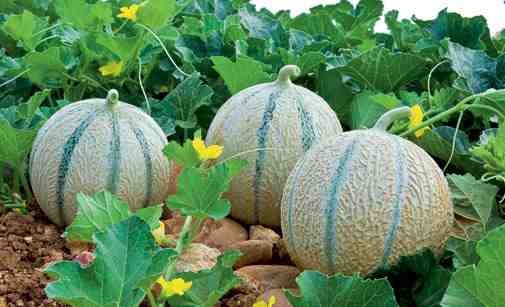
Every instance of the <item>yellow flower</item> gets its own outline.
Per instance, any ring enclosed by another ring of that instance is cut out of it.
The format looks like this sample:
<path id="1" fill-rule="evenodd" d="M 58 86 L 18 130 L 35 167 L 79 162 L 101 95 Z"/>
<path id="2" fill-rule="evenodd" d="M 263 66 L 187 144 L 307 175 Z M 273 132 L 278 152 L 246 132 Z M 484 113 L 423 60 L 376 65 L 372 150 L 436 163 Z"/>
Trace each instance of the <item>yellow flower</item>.
<path id="1" fill-rule="evenodd" d="M 417 105 L 412 106 L 411 109 L 409 128 L 415 128 L 422 124 L 424 116 L 423 110 L 419 104 L 415 104 Z M 416 138 L 419 138 L 425 134 L 429 129 L 429 127 L 425 127 L 416 131 L 415 134 Z"/>
<path id="2" fill-rule="evenodd" d="M 165 238 L 165 225 L 164 223 L 160 221 L 159 223 L 159 227 L 156 229 L 152 231 L 152 233 L 157 243 L 161 245 Z"/>
<path id="3" fill-rule="evenodd" d="M 139 9 L 141 6 L 137 4 L 132 4 L 131 6 L 127 7 L 121 7 L 120 10 L 121 13 L 117 15 L 117 17 L 124 18 L 129 20 L 134 21 L 137 19 L 137 13 Z"/>
<path id="4" fill-rule="evenodd" d="M 204 161 L 212 159 L 216 159 L 221 155 L 223 151 L 223 147 L 218 145 L 212 145 L 207 147 L 202 139 L 198 138 L 195 138 L 192 142 L 193 147 L 197 152 L 199 156 L 200 160 Z"/>
<path id="5" fill-rule="evenodd" d="M 166 298 L 176 295 L 182 296 L 186 292 L 192 287 L 192 282 L 187 282 L 183 279 L 182 278 L 178 278 L 168 281 L 167 281 L 162 277 L 160 277 L 157 281 L 158 285 L 159 283 L 162 289 L 161 296 L 161 297 Z"/>
<path id="6" fill-rule="evenodd" d="M 254 307 L 273 307 L 276 302 L 276 298 L 275 296 L 271 296 L 268 301 L 268 303 L 265 302 L 261 300 L 261 301 L 256 302 L 253 306 Z"/>
<path id="7" fill-rule="evenodd" d="M 103 77 L 104 76 L 111 76 L 115 77 L 119 76 L 122 70 L 122 62 L 111 62 L 106 65 L 100 67 L 99 70 Z"/>

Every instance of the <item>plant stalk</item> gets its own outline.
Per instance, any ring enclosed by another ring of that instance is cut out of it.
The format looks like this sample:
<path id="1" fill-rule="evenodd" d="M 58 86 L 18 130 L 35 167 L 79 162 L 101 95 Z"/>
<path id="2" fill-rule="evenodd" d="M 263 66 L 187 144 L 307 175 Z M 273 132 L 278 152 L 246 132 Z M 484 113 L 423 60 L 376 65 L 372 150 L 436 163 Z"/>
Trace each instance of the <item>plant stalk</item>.
<path id="1" fill-rule="evenodd" d="M 480 94 L 471 95 L 462 100 L 457 104 L 453 107 L 425 121 L 421 124 L 415 127 L 413 127 L 404 132 L 399 135 L 402 136 L 406 136 L 411 134 L 419 130 L 429 126 L 438 121 L 446 118 L 453 114 L 458 113 L 462 111 L 467 107 L 467 103 L 475 99 L 484 96 L 481 92 Z"/>
<path id="2" fill-rule="evenodd" d="M 189 240 L 185 240 L 185 239 L 192 231 L 193 217 L 191 216 L 187 216 L 185 220 L 185 222 L 181 231 L 178 238 L 175 250 L 177 253 L 177 258 L 182 254 L 184 250 L 187 246 L 187 242 L 191 242 Z M 176 258 L 168 267 L 164 275 L 166 280 L 170 280 L 174 272 L 176 266 L 177 260 Z"/>
<path id="3" fill-rule="evenodd" d="M 16 175 L 19 176 L 20 181 L 25 193 L 27 196 L 28 203 L 30 203 L 33 198 L 33 195 L 31 191 L 30 186 L 27 180 L 25 172 L 25 170 L 26 168 L 24 164 L 19 171 L 19 174 Z"/>

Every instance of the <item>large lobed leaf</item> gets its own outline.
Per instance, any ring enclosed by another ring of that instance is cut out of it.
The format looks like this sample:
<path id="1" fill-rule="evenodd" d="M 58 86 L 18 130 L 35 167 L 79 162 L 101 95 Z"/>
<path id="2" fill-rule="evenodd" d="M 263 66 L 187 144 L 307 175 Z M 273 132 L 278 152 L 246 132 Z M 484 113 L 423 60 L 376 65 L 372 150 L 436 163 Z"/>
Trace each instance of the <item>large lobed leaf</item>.
<path id="1" fill-rule="evenodd" d="M 22 14 L 9 16 L 5 23 L 3 24 L 2 29 L 13 39 L 21 43 L 26 50 L 29 51 L 34 50 L 41 39 L 45 36 L 46 32 L 44 31 L 48 24 L 47 18 L 41 18 L 31 13 L 30 11 L 24 10 Z"/>
<path id="2" fill-rule="evenodd" d="M 209 217 L 217 220 L 226 217 L 229 213 L 231 205 L 229 201 L 221 198 L 221 195 L 228 190 L 232 178 L 240 172 L 240 170 L 246 166 L 246 161 L 240 160 L 231 160 L 224 163 L 218 164 L 211 168 L 207 172 L 195 167 L 185 167 L 178 177 L 177 186 L 177 194 L 170 196 L 167 200 L 168 206 L 172 209 L 178 209 L 185 215 L 191 215 L 201 218 L 205 218 Z"/>
<path id="3" fill-rule="evenodd" d="M 229 90 L 232 95 L 244 89 L 257 84 L 267 82 L 271 80 L 270 76 L 263 70 L 263 64 L 253 59 L 240 57 L 234 62 L 227 58 L 222 56 L 210 57 L 214 65 L 213 67 L 223 79 Z"/>
<path id="4" fill-rule="evenodd" d="M 128 209 L 128 204 L 107 191 L 101 191 L 92 196 L 88 196 L 82 193 L 77 193 L 77 205 L 78 209 L 77 214 L 73 221 L 67 228 L 63 236 L 69 240 L 92 242 L 93 235 L 104 231 L 112 225 L 128 219 L 132 216 L 137 216 L 150 226 L 151 230 L 159 227 L 159 219 L 162 213 L 162 209 L 160 205 L 143 208 L 133 213 Z"/>
<path id="5" fill-rule="evenodd" d="M 338 275 L 329 277 L 319 272 L 313 271 L 305 271 L 296 279 L 302 296 L 294 296 L 289 290 L 285 292 L 290 303 L 295 307 L 311 307 L 315 306 L 326 307 L 338 306 L 347 307 L 391 307 L 398 306 L 391 287 L 387 279 L 365 280 L 358 276 L 342 276 Z"/>
<path id="6" fill-rule="evenodd" d="M 32 144 L 35 139 L 37 132 L 35 129 L 19 129 L 12 127 L 9 121 L 0 117 L 0 161 L 14 168 L 19 169 L 24 160 L 30 151 Z"/>
<path id="7" fill-rule="evenodd" d="M 104 232 L 98 233 L 92 238 L 96 245 L 95 260 L 89 267 L 84 268 L 76 261 L 63 261 L 52 264 L 44 271 L 58 280 L 49 284 L 45 290 L 48 297 L 52 299 L 56 299 L 76 307 L 88 307 L 119 306 L 123 307 L 138 306 L 145 297 L 146 291 L 163 272 L 176 252 L 170 249 L 161 249 L 155 242 L 149 226 L 138 217 L 134 216 L 119 223 L 107 227 Z"/>
<path id="8" fill-rule="evenodd" d="M 481 223 L 485 229 L 488 223 L 496 203 L 495 198 L 499 188 L 489 183 L 485 183 L 476 179 L 471 174 L 461 175 L 454 174 L 447 176 L 451 190 L 451 195 L 454 205 L 455 213 L 468 219 Z"/>
<path id="9" fill-rule="evenodd" d="M 458 307 L 462 306 L 479 307 L 497 307 L 502 306 L 505 301 L 505 292 L 502 287 L 505 282 L 505 264 L 503 260 L 505 257 L 505 226 L 502 226 L 490 232 L 487 236 L 477 244 L 476 250 L 481 259 L 478 264 L 464 267 L 457 270 L 453 275 L 447 291 L 441 303 L 442 307 Z"/>
<path id="10" fill-rule="evenodd" d="M 422 57 L 408 53 L 394 53 L 383 47 L 379 47 L 373 49 L 354 58 L 338 68 L 344 74 L 350 76 L 357 82 L 365 88 L 386 93 L 396 90 L 412 81 L 417 79 L 425 70 L 426 61 Z"/>
<path id="11" fill-rule="evenodd" d="M 192 75 L 177 85 L 177 87 L 168 94 L 163 100 L 158 103 L 153 105 L 154 119 L 164 127 L 164 132 L 171 135 L 174 131 L 174 124 L 182 128 L 190 129 L 197 127 L 197 118 L 195 112 L 202 106 L 211 104 L 211 98 L 214 93 L 210 87 L 202 83 L 198 75 Z"/>

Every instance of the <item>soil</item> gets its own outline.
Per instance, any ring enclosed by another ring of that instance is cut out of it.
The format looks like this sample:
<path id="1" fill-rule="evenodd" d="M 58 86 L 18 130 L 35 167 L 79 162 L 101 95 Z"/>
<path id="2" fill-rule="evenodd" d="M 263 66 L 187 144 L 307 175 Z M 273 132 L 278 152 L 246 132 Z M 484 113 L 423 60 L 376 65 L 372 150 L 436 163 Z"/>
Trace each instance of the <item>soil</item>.
<path id="1" fill-rule="evenodd" d="M 92 251 L 92 246 L 77 245 L 68 243 L 62 238 L 63 228 L 59 228 L 50 222 L 36 204 L 30 206 L 28 215 L 23 215 L 17 212 L 13 211 L 0 215 L 0 307 L 21 306 L 37 307 L 42 306 L 57 307 L 67 305 L 48 299 L 43 290 L 51 280 L 42 270 L 52 261 L 75 259 L 84 255 L 83 251 Z M 253 304 L 260 292 L 256 288 L 254 291 L 239 289 L 227 294 L 217 306 L 224 307 L 247 307 Z M 167 234 L 178 233 L 183 223 L 183 218 L 175 214 L 168 213 L 163 216 L 166 226 Z M 195 241 L 205 243 L 211 233 L 219 227 L 216 222 L 206 221 Z M 285 264 L 286 260 L 272 259 L 276 264 Z M 140 306 L 149 306 L 145 302 Z M 277 249 L 274 254 L 280 254 Z"/>
<path id="2" fill-rule="evenodd" d="M 69 248 L 66 247 L 65 242 L 61 237 L 61 229 L 50 223 L 39 209 L 33 208 L 25 215 L 12 211 L 0 216 L 0 307 L 13 306 L 67 306 L 48 299 L 45 295 L 44 288 L 50 280 L 42 271 L 43 267 L 49 262 L 72 258 Z"/>

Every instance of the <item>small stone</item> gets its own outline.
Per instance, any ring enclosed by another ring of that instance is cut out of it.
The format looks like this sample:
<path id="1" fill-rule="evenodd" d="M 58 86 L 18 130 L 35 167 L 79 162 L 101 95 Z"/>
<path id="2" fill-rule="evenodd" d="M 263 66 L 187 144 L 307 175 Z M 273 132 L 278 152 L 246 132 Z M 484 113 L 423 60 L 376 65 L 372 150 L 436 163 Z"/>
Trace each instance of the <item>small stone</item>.
<path id="1" fill-rule="evenodd" d="M 295 280 L 300 272 L 296 267 L 285 265 L 253 265 L 239 268 L 235 273 L 249 283 L 256 283 L 264 290 L 279 288 L 294 288 L 297 286 Z"/>
<path id="2" fill-rule="evenodd" d="M 247 231 L 243 226 L 236 222 L 227 218 L 220 221 L 218 226 L 216 229 L 209 233 L 207 237 L 203 239 L 203 243 L 209 246 L 222 250 L 238 242 L 246 241 L 248 239 L 248 235 Z"/>
<path id="3" fill-rule="evenodd" d="M 258 297 L 255 302 L 262 301 L 266 302 L 267 304 L 270 297 L 274 296 L 276 300 L 275 307 L 292 307 L 292 305 L 288 300 L 285 294 L 284 293 L 283 289 L 270 289 L 272 290 L 268 290 Z M 295 289 L 288 289 L 293 293 L 298 294 L 299 291 Z"/>
<path id="4" fill-rule="evenodd" d="M 31 244 L 33 241 L 33 237 L 31 236 L 26 236 L 28 237 L 24 237 L 24 241 L 29 244 Z"/>
<path id="5" fill-rule="evenodd" d="M 23 300 L 20 299 L 16 301 L 16 306 L 24 306 L 24 304 Z"/>
<path id="6" fill-rule="evenodd" d="M 277 245 L 280 239 L 281 239 L 280 235 L 271 229 L 265 227 L 260 225 L 255 225 L 250 227 L 249 234 L 250 240 L 261 240 L 270 242 L 274 245 Z"/>
<path id="7" fill-rule="evenodd" d="M 203 244 L 197 243 L 193 243 L 188 247 L 180 257 L 176 265 L 176 272 L 197 272 L 201 270 L 208 269 L 212 268 L 217 262 L 217 257 L 221 254 L 219 250 L 210 247 Z"/>
<path id="8" fill-rule="evenodd" d="M 242 254 L 238 261 L 234 264 L 234 268 L 240 268 L 248 265 L 253 264 L 265 263 L 272 260 L 272 255 L 273 245 L 271 242 L 260 240 L 250 240 L 246 241 L 243 241 L 232 244 L 225 249 L 230 250 L 239 250 Z"/>

